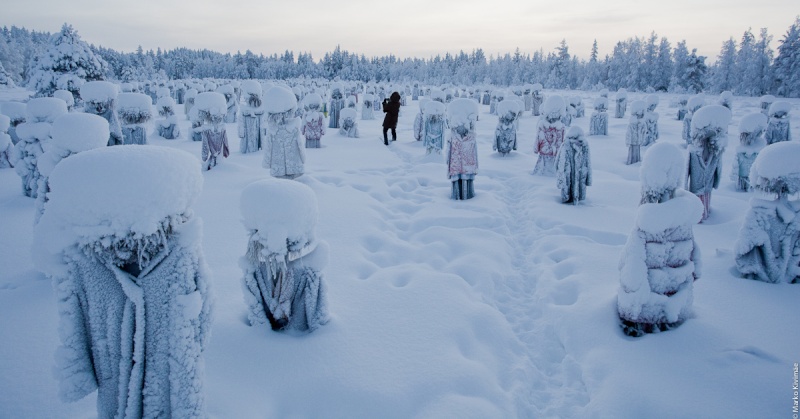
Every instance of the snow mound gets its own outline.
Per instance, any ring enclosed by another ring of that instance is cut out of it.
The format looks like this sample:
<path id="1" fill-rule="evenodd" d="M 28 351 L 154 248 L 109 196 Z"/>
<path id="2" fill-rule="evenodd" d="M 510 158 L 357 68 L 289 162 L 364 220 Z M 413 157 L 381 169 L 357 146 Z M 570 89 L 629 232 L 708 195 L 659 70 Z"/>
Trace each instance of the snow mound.
<path id="1" fill-rule="evenodd" d="M 433 102 L 434 101 L 444 102 L 445 98 L 445 94 L 442 90 L 438 89 L 431 89 L 430 94 L 430 98 Z"/>
<path id="2" fill-rule="evenodd" d="M 523 107 L 521 106 L 520 102 L 514 99 L 510 99 L 504 101 L 497 104 L 497 114 L 502 116 L 508 113 L 512 113 L 517 114 L 522 111 Z"/>
<path id="3" fill-rule="evenodd" d="M 357 112 L 356 109 L 352 108 L 345 108 L 340 111 L 340 120 L 344 120 L 348 118 L 353 119 L 351 120 L 356 120 L 357 116 Z"/>
<path id="4" fill-rule="evenodd" d="M 246 186 L 242 191 L 240 201 L 240 210 L 245 228 L 251 231 L 267 244 L 268 248 L 272 251 L 285 251 L 290 243 L 303 243 L 312 241 L 319 216 L 319 211 L 316 196 L 311 188 L 301 183 L 292 180 L 278 179 L 273 178 L 254 182 Z"/>
<path id="5" fill-rule="evenodd" d="M 165 108 L 169 108 L 173 110 L 176 106 L 174 99 L 169 96 L 161 96 L 157 101 L 157 107 L 160 109 Z"/>
<path id="6" fill-rule="evenodd" d="M 71 153 L 77 153 L 101 147 L 107 145 L 109 136 L 109 123 L 102 117 L 97 115 L 85 113 L 69 113 L 59 117 L 54 121 L 51 132 L 53 140 L 49 143 Z"/>
<path id="7" fill-rule="evenodd" d="M 446 107 L 443 103 L 436 101 L 429 100 L 425 100 L 425 101 L 422 105 L 423 113 L 427 115 L 444 115 L 446 111 Z"/>
<path id="8" fill-rule="evenodd" d="M 21 102 L 5 102 L 0 104 L 0 113 L 7 116 L 14 121 L 21 121 L 25 119 L 26 113 L 26 104 Z"/>
<path id="9" fill-rule="evenodd" d="M 753 186 L 760 190 L 775 193 L 779 192 L 793 194 L 800 192 L 800 147 L 800 143 L 792 141 L 785 141 L 772 144 L 767 146 L 761 150 L 751 168 L 750 179 Z"/>
<path id="10" fill-rule="evenodd" d="M 447 116 L 450 127 L 465 126 L 469 126 L 472 122 L 477 121 L 479 109 L 477 103 L 470 99 L 462 98 L 458 98 L 449 103 L 447 107 Z"/>
<path id="11" fill-rule="evenodd" d="M 646 102 L 642 100 L 635 100 L 630 103 L 629 107 L 631 115 L 632 114 L 643 114 L 646 108 Z"/>
<path id="12" fill-rule="evenodd" d="M 607 109 L 608 107 L 608 99 L 605 97 L 599 97 L 594 100 L 593 104 L 595 109 Z"/>
<path id="13" fill-rule="evenodd" d="M 691 123 L 691 127 L 693 135 L 698 131 L 708 129 L 721 131 L 725 132 L 731 120 L 731 112 L 727 107 L 720 105 L 707 105 L 694 112 Z"/>
<path id="14" fill-rule="evenodd" d="M 777 101 L 770 104 L 768 112 L 770 116 L 775 116 L 781 114 L 785 115 L 789 113 L 792 108 L 791 103 L 786 101 Z"/>
<path id="15" fill-rule="evenodd" d="M 105 81 L 91 81 L 84 84 L 80 87 L 80 95 L 83 100 L 87 102 L 106 102 L 117 98 L 118 90 L 115 84 Z"/>
<path id="16" fill-rule="evenodd" d="M 618 99 L 622 99 L 627 98 L 628 94 L 627 90 L 623 88 L 621 88 L 617 91 L 616 98 Z"/>
<path id="17" fill-rule="evenodd" d="M 566 108 L 566 104 L 562 96 L 557 95 L 553 95 L 548 97 L 544 102 L 541 109 L 541 114 L 548 115 L 556 113 L 563 115 Z"/>
<path id="18" fill-rule="evenodd" d="M 117 97 L 117 107 L 118 113 L 121 118 L 129 123 L 137 123 L 144 122 L 152 117 L 152 98 L 146 94 L 140 93 L 120 93 Z"/>
<path id="19" fill-rule="evenodd" d="M 136 237 L 143 237 L 156 233 L 165 219 L 189 214 L 190 208 L 203 190 L 203 181 L 198 160 L 189 153 L 172 148 L 144 145 L 121 145 L 88 150 L 63 160 L 54 168 L 49 179 L 50 190 L 45 212 L 35 230 L 34 240 L 38 265 L 44 272 L 55 273 L 61 269 L 63 251 L 73 245 L 82 245 L 132 234 Z"/>
<path id="20" fill-rule="evenodd" d="M 770 104 L 774 102 L 776 98 L 772 95 L 764 95 L 760 97 L 760 102 L 762 103 L 766 103 Z"/>
<path id="21" fill-rule="evenodd" d="M 566 132 L 566 138 L 579 138 L 584 137 L 584 130 L 578 126 L 574 125 L 570 127 L 569 127 Z"/>
<path id="22" fill-rule="evenodd" d="M 55 92 L 54 90 L 52 97 L 64 100 L 68 107 L 68 108 L 74 106 L 74 98 L 71 92 L 67 90 L 56 90 Z"/>
<path id="23" fill-rule="evenodd" d="M 292 91 L 282 86 L 274 86 L 265 92 L 263 100 L 264 100 L 264 108 L 266 112 L 274 114 L 286 112 L 295 109 L 297 105 L 297 99 Z"/>
<path id="24" fill-rule="evenodd" d="M 232 85 L 228 84 L 220 86 L 215 91 L 224 95 L 232 95 L 235 93 L 234 88 Z"/>
<path id="25" fill-rule="evenodd" d="M 308 107 L 316 105 L 317 107 L 321 107 L 323 101 L 321 96 L 317 93 L 310 93 L 303 98 L 303 102 L 304 106 Z"/>
<path id="26" fill-rule="evenodd" d="M 58 117 L 68 112 L 67 105 L 63 100 L 50 97 L 41 97 L 32 99 L 28 103 L 26 109 L 26 122 L 30 123 L 39 122 L 44 122 L 51 123 Z"/>
<path id="27" fill-rule="evenodd" d="M 195 108 L 199 111 L 205 111 L 213 115 L 227 114 L 227 103 L 225 98 L 221 93 L 215 92 L 204 92 L 197 95 L 195 99 L 195 105 L 193 109 Z"/>
<path id="28" fill-rule="evenodd" d="M 698 109 L 703 106 L 704 106 L 705 102 L 704 98 L 703 97 L 699 95 L 695 95 L 695 96 L 690 97 L 687 102 L 687 106 L 689 110 L 694 111 Z"/>
<path id="29" fill-rule="evenodd" d="M 240 89 L 243 93 L 247 95 L 255 95 L 261 97 L 263 92 L 261 84 L 255 80 L 246 80 L 241 83 Z"/>
<path id="30" fill-rule="evenodd" d="M 765 130 L 767 126 L 768 120 L 767 116 L 760 112 L 754 112 L 744 116 L 740 121 L 738 128 L 740 132 L 748 133 Z"/>
<path id="31" fill-rule="evenodd" d="M 648 148 L 645 154 L 640 170 L 640 178 L 642 191 L 655 191 L 674 190 L 679 188 L 683 183 L 683 179 L 685 171 L 685 158 L 682 153 L 675 145 L 664 142 L 657 142 Z"/>

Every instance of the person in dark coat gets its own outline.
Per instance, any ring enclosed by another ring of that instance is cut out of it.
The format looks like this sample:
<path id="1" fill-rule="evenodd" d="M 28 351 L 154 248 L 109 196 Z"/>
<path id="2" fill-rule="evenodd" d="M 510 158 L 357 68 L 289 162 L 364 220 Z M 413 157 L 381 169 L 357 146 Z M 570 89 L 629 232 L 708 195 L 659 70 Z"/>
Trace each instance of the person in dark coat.
<path id="1" fill-rule="evenodd" d="M 392 136 L 392 141 L 396 141 L 397 136 L 396 133 L 396 129 L 401 102 L 400 104 L 401 97 L 399 93 L 395 91 L 391 95 L 389 99 L 384 99 L 382 106 L 385 114 L 383 125 L 383 132 L 384 144 L 388 145 L 387 131 L 391 128 Z"/>

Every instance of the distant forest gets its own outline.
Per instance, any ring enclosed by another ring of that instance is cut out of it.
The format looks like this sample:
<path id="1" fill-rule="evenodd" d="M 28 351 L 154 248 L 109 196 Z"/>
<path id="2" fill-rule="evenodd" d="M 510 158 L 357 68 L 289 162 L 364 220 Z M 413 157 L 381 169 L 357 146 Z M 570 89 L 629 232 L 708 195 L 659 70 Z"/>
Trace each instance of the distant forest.
<path id="1" fill-rule="evenodd" d="M 751 29 L 746 30 L 738 40 L 732 37 L 723 43 L 714 63 L 710 64 L 684 41 L 674 44 L 654 33 L 617 42 L 611 55 L 599 57 L 595 40 L 588 61 L 571 55 L 566 39 L 552 51 L 539 50 L 532 55 L 516 52 L 487 57 L 482 49 L 428 58 L 367 57 L 337 47 L 316 61 L 309 53 L 255 54 L 248 50 L 234 54 L 181 48 L 166 51 L 162 49 L 124 53 L 100 46 L 90 45 L 90 49 L 105 62 L 103 79 L 134 81 L 201 78 L 244 79 L 291 79 L 303 77 L 375 82 L 469 85 L 484 84 L 511 86 L 537 82 L 550 89 L 577 89 L 588 90 L 625 88 L 631 91 L 661 91 L 685 93 L 730 91 L 738 95 L 757 96 L 771 94 L 786 97 L 800 97 L 800 16 L 781 38 L 776 52 L 770 46 L 773 36 L 763 29 L 754 34 Z M 48 50 L 56 35 L 13 26 L 0 29 L 0 63 L 14 84 L 25 86 L 29 84 L 37 62 Z"/>

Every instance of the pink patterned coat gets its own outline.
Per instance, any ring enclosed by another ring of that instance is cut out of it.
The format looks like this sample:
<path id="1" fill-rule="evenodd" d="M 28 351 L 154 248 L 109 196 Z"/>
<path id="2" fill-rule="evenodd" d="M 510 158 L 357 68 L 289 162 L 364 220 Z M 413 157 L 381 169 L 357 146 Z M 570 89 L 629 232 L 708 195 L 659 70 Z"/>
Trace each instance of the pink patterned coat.
<path id="1" fill-rule="evenodd" d="M 475 133 L 469 132 L 463 137 L 452 131 L 448 143 L 447 164 L 448 162 L 448 174 L 451 179 L 464 177 L 460 175 L 475 175 L 478 171 L 477 146 Z"/>

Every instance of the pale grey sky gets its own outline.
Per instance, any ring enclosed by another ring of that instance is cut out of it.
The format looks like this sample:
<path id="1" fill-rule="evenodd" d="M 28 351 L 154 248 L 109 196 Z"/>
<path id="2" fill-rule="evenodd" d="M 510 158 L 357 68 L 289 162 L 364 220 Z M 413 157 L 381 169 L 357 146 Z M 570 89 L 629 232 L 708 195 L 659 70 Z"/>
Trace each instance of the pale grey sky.
<path id="1" fill-rule="evenodd" d="M 535 0 L 409 0 L 392 2 L 383 0 L 298 1 L 248 0 L 233 1 L 205 0 L 182 1 L 170 0 L 109 1 L 89 0 L 3 0 L 0 26 L 14 25 L 42 31 L 57 32 L 64 22 L 71 23 L 85 41 L 126 52 L 134 51 L 140 44 L 144 49 L 187 47 L 193 49 L 206 48 L 221 52 L 252 51 L 256 53 L 311 52 L 316 61 L 337 45 L 349 51 L 370 56 L 394 54 L 399 57 L 428 58 L 435 55 L 482 48 L 487 56 L 513 52 L 518 46 L 524 54 L 541 49 L 548 54 L 565 38 L 571 54 L 587 59 L 593 40 L 597 40 L 601 56 L 611 53 L 616 42 L 637 36 L 646 38 L 653 31 L 660 37 L 667 37 L 673 46 L 684 38 L 689 46 L 714 61 L 723 42 L 731 37 L 738 40 L 749 27 L 757 37 L 760 28 L 766 27 L 773 38 L 774 49 L 800 11 L 798 0 L 774 0 L 764 3 L 751 0 L 672 0 L 655 2 L 644 0 L 582 0 L 546 2 Z"/>

